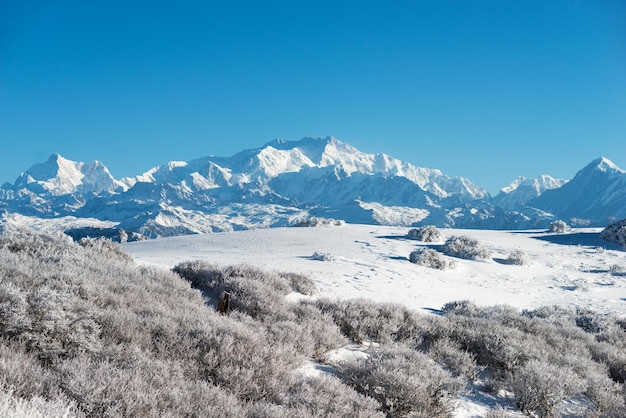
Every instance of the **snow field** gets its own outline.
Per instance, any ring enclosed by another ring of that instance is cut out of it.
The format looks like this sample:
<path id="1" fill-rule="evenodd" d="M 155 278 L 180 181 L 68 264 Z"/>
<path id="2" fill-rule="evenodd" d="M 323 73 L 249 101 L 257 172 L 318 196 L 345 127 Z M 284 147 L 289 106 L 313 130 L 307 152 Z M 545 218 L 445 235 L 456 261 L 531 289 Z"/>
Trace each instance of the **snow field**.
<path id="1" fill-rule="evenodd" d="M 543 231 L 505 231 L 441 229 L 444 240 L 452 236 L 466 236 L 475 239 L 493 253 L 489 260 L 467 260 L 456 258 L 457 267 L 452 270 L 441 271 L 413 264 L 408 261 L 409 254 L 420 245 L 438 249 L 442 243 L 425 243 L 406 238 L 409 228 L 347 224 L 335 227 L 299 228 L 278 228 L 173 237 L 123 244 L 123 248 L 141 263 L 154 264 L 169 268 L 183 261 L 202 260 L 224 265 L 247 263 L 266 269 L 300 273 L 310 276 L 318 285 L 321 296 L 336 298 L 370 298 L 376 301 L 395 301 L 417 310 L 439 310 L 447 301 L 470 300 L 479 305 L 507 304 L 520 309 L 531 309 L 548 305 L 588 308 L 599 312 L 626 315 L 626 277 L 611 272 L 611 266 L 626 268 L 626 257 L 622 247 L 599 238 L 600 229 L 574 229 L 566 234 L 547 233 Z M 527 265 L 512 265 L 506 260 L 517 249 L 527 255 Z M 326 261 L 313 255 L 327 254 Z"/>

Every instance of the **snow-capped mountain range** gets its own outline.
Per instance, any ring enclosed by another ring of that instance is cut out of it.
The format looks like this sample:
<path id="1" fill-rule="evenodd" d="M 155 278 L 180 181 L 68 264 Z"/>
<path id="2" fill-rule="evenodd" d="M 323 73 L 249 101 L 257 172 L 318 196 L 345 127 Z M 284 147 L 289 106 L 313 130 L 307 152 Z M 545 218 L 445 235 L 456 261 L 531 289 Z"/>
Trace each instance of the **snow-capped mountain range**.
<path id="1" fill-rule="evenodd" d="M 5 183 L 0 189 L 0 208 L 5 222 L 20 216 L 49 219 L 87 218 L 113 225 L 115 229 L 151 237 L 289 225 L 302 218 L 321 217 L 340 219 L 350 223 L 370 223 L 407 226 L 425 224 L 463 228 L 512 229 L 544 227 L 554 219 L 563 219 L 576 225 L 603 226 L 612 220 L 626 218 L 626 172 L 605 158 L 594 160 L 570 181 L 545 176 L 535 179 L 518 178 L 494 197 L 467 179 L 447 176 L 439 170 L 417 167 L 384 154 L 367 154 L 332 137 L 324 138 L 305 138 L 299 141 L 275 140 L 257 149 L 245 150 L 231 157 L 205 157 L 186 162 L 173 161 L 131 178 L 115 179 L 104 165 L 98 161 L 87 163 L 70 161 L 57 154 L 21 174 L 13 184 Z"/>

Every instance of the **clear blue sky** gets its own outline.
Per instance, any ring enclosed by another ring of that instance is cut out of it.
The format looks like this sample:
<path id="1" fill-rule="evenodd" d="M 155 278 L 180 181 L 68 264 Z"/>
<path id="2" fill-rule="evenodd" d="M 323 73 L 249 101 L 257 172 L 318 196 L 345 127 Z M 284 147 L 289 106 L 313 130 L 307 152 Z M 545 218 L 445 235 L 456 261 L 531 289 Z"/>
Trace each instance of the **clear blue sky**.
<path id="1" fill-rule="evenodd" d="M 171 160 L 187 160 L 208 155 L 229 156 L 241 150 L 258 147 L 278 137 L 297 140 L 305 136 L 333 136 L 368 153 L 383 152 L 422 167 L 438 168 L 448 175 L 466 177 L 493 193 L 519 175 L 530 177 L 547 174 L 568 179 L 593 159 L 603 155 L 626 169 L 626 0 L 417 1 L 175 1 L 23 1 L 0 1 L 0 182 L 13 182 L 20 173 L 56 152 L 74 161 L 102 160 L 116 178 L 136 175 Z"/>

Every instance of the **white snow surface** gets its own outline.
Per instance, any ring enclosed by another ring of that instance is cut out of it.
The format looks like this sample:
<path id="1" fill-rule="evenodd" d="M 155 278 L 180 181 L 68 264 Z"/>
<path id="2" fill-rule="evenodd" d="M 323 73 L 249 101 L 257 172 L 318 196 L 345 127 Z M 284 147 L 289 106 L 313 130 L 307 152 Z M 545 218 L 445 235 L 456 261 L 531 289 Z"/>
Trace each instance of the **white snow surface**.
<path id="1" fill-rule="evenodd" d="M 100 228 L 104 229 L 116 227 L 120 223 L 111 221 L 104 221 L 93 218 L 80 218 L 72 216 L 67 216 L 58 218 L 50 219 L 27 216 L 19 214 L 9 214 L 5 213 L 0 216 L 0 227 L 13 227 L 28 228 L 45 233 L 56 234 L 68 229 L 89 227 L 94 228 Z"/>
<path id="2" fill-rule="evenodd" d="M 490 260 L 476 261 L 457 259 L 457 269 L 441 271 L 409 263 L 408 256 L 417 246 L 429 244 L 405 238 L 409 228 L 347 224 L 342 226 L 309 228 L 276 228 L 171 237 L 123 244 L 123 249 L 133 255 L 139 263 L 152 264 L 170 268 L 183 261 L 203 260 L 221 265 L 247 263 L 267 269 L 307 274 L 317 283 L 321 296 L 335 298 L 367 298 L 378 301 L 395 301 L 417 310 L 436 311 L 448 302 L 458 300 L 471 300 L 482 306 L 506 304 L 522 309 L 531 309 L 546 305 L 588 308 L 600 312 L 626 316 L 626 277 L 610 275 L 610 265 L 626 266 L 626 249 L 599 238 L 600 228 L 575 229 L 565 234 L 555 234 L 542 231 L 506 231 L 441 229 L 444 237 L 463 235 L 474 238 L 493 252 Z M 523 266 L 507 264 L 506 260 L 511 252 L 518 249 L 526 253 L 530 264 Z M 319 261 L 312 256 L 317 252 L 332 255 L 335 261 Z"/>

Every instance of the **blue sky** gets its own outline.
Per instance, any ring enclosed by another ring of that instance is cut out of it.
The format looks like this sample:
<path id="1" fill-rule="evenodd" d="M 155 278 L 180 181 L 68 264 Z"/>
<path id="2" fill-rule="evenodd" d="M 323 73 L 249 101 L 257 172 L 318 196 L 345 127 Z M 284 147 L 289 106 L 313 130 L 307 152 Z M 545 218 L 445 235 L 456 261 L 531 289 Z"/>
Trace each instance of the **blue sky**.
<path id="1" fill-rule="evenodd" d="M 425 1 L 208 1 L 202 2 L 62 1 L 0 1 L 0 183 L 15 180 L 19 173 L 56 152 L 73 161 L 102 161 L 116 178 L 136 175 L 171 160 L 186 160 L 208 155 L 229 156 L 243 149 L 258 147 L 278 137 L 294 140 L 307 136 L 333 136 L 368 153 L 383 152 L 422 167 L 438 168 L 450 176 L 464 176 L 493 193 L 520 175 L 530 177 L 547 174 L 568 179 L 593 159 L 603 155 L 626 169 L 626 4 L 623 0 Z"/>

